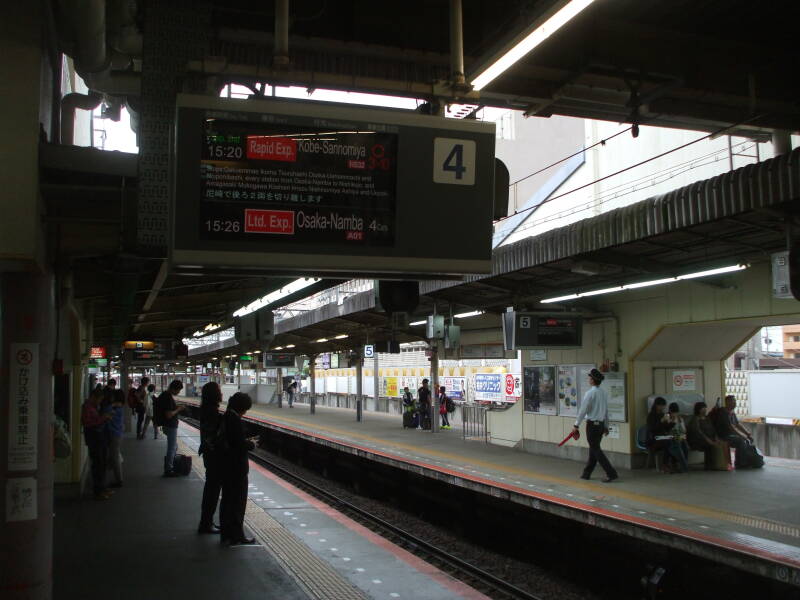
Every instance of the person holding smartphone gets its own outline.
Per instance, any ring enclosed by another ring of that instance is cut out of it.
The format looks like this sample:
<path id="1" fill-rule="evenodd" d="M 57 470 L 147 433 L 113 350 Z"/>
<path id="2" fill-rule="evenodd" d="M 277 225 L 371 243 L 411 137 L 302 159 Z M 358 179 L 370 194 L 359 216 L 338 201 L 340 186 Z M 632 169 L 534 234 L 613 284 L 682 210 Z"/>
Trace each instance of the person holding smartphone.
<path id="1" fill-rule="evenodd" d="M 249 452 L 255 448 L 254 439 L 246 437 L 244 424 L 242 418 L 252 406 L 252 398 L 247 394 L 238 391 L 230 397 L 221 425 L 225 430 L 226 445 L 222 452 L 220 467 L 222 478 L 222 494 L 220 509 L 221 542 L 230 546 L 255 543 L 255 538 L 245 536 L 243 525 L 248 494 Z"/>
<path id="2" fill-rule="evenodd" d="M 163 411 L 163 431 L 167 438 L 167 450 L 164 460 L 164 477 L 173 477 L 178 475 L 174 468 L 174 461 L 177 449 L 178 416 L 185 408 L 185 406 L 177 404 L 176 398 L 184 386 L 181 381 L 177 379 L 171 382 L 167 390 L 162 393 L 157 400 L 158 408 Z"/>

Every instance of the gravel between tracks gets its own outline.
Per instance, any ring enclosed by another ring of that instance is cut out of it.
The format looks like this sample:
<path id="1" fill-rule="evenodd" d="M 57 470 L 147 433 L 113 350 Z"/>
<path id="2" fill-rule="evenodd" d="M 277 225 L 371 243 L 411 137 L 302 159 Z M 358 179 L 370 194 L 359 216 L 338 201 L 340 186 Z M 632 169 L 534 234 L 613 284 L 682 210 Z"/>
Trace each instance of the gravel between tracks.
<path id="1" fill-rule="evenodd" d="M 261 449 L 264 457 L 290 472 L 381 518 L 434 545 L 445 549 L 450 553 L 544 599 L 563 600 L 597 600 L 601 598 L 585 588 L 553 573 L 538 565 L 521 561 L 478 546 L 441 527 L 434 525 L 384 502 L 358 495 L 348 486 L 326 479 L 317 473 Z"/>

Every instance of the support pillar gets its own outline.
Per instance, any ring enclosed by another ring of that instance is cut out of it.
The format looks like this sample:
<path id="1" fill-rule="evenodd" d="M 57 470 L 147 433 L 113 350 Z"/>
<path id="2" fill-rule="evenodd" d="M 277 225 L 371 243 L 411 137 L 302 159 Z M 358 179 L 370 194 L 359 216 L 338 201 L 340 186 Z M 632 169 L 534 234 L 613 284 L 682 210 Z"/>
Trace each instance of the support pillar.
<path id="1" fill-rule="evenodd" d="M 132 351 L 128 350 L 124 350 L 121 357 L 119 382 L 117 388 L 121 390 L 127 400 L 128 391 L 131 386 L 131 382 L 129 382 L 129 371 L 130 361 L 132 357 Z M 127 403 L 123 408 L 125 432 L 129 433 L 133 430 L 132 421 L 132 411 L 128 410 Z"/>
<path id="2" fill-rule="evenodd" d="M 283 371 L 280 367 L 276 369 L 277 382 L 276 383 L 276 388 L 277 404 L 278 408 L 282 408 L 283 388 Z"/>
<path id="3" fill-rule="evenodd" d="M 3 483 L 0 499 L 0 566 L 0 596 L 5 600 L 46 600 L 52 597 L 52 548 L 53 488 L 54 482 L 52 444 L 53 383 L 52 364 L 54 357 L 54 282 L 51 274 L 25 273 L 0 273 L 0 388 L 5 407 L 0 412 L 0 471 Z"/>
<path id="4" fill-rule="evenodd" d="M 363 359 L 360 355 L 356 362 L 356 418 L 359 423 L 363 418 L 362 410 L 363 400 Z"/>
<path id="5" fill-rule="evenodd" d="M 775 130 L 772 135 L 772 139 L 774 154 L 776 156 L 791 152 L 791 135 L 789 131 L 783 130 Z"/>
<path id="6" fill-rule="evenodd" d="M 379 365 L 379 355 L 377 351 L 374 354 L 373 365 L 374 363 L 374 370 L 373 374 L 374 380 L 374 388 L 375 406 L 375 410 L 378 411 L 378 406 L 380 395 L 380 388 Z"/>
<path id="7" fill-rule="evenodd" d="M 431 386 L 432 402 L 430 403 L 432 412 L 431 417 L 431 433 L 439 432 L 440 423 L 438 391 L 438 376 L 439 368 L 438 345 L 438 341 L 434 340 L 431 350 L 431 378 Z"/>
<path id="8" fill-rule="evenodd" d="M 316 380 L 315 369 L 316 355 L 309 355 L 309 364 L 310 386 L 310 414 L 315 414 L 316 398 Z"/>

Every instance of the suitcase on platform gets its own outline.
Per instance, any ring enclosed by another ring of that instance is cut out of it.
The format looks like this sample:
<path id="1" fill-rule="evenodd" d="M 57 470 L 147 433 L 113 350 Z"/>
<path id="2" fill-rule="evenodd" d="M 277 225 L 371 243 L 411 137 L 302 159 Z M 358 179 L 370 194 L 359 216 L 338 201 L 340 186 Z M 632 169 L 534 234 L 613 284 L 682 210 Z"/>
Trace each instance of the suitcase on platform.
<path id="1" fill-rule="evenodd" d="M 190 456 L 179 454 L 175 456 L 173 464 L 173 470 L 180 475 L 184 476 L 188 476 L 191 471 L 192 460 Z"/>
<path id="2" fill-rule="evenodd" d="M 412 412 L 404 412 L 403 415 L 403 428 L 416 428 L 416 413 Z"/>
<path id="3" fill-rule="evenodd" d="M 426 413 L 422 416 L 422 429 L 425 430 L 430 430 L 431 428 L 431 422 L 430 415 Z"/>
<path id="4" fill-rule="evenodd" d="M 764 465 L 764 458 L 763 456 L 756 446 L 751 443 L 742 444 L 741 450 L 737 449 L 736 464 L 736 468 L 762 468 Z"/>

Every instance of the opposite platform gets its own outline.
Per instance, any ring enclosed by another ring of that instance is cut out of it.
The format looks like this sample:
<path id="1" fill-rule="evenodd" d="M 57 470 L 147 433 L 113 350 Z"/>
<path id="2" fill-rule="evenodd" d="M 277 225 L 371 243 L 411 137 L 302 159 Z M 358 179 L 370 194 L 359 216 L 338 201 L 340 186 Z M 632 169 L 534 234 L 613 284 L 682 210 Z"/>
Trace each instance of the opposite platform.
<path id="1" fill-rule="evenodd" d="M 621 479 L 613 484 L 579 480 L 581 465 L 573 461 L 528 454 L 509 448 L 472 441 L 462 442 L 461 431 L 453 430 L 434 433 L 402 429 L 400 417 L 366 412 L 362 423 L 355 422 L 353 410 L 317 406 L 315 415 L 309 414 L 308 406 L 296 404 L 294 408 L 256 405 L 246 418 L 281 432 L 451 483 L 595 526 L 666 545 L 774 579 L 800 585 L 800 465 L 790 460 L 769 460 L 765 469 L 730 472 L 693 471 L 687 474 L 667 476 L 648 470 L 620 471 Z"/>

